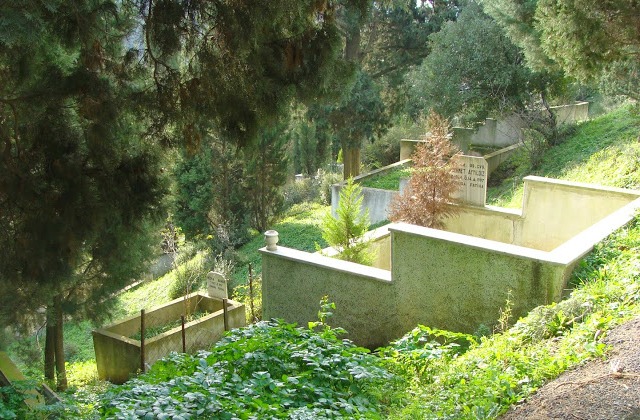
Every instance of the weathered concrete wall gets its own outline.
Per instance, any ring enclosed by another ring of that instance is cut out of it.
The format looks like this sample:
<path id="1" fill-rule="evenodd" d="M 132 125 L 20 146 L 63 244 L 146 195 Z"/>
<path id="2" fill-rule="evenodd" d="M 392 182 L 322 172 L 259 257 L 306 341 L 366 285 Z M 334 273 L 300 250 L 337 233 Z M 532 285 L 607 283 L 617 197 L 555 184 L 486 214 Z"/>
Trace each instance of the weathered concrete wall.
<path id="1" fill-rule="evenodd" d="M 346 328 L 348 332 L 348 337 L 358 344 L 372 348 L 380 346 L 402 335 L 403 331 L 398 330 L 396 294 L 390 280 L 390 272 L 315 254 L 308 253 L 279 246 L 277 251 L 268 251 L 264 248 L 260 250 L 262 255 L 263 297 L 263 319 L 282 318 L 289 322 L 294 322 L 303 327 L 310 321 L 316 320 L 320 301 L 324 295 L 337 305 L 329 324 Z"/>
<path id="2" fill-rule="evenodd" d="M 369 222 L 374 224 L 388 219 L 387 213 L 390 203 L 398 193 L 397 191 L 392 191 L 373 188 L 363 187 L 362 190 L 363 201 L 362 206 L 363 212 L 369 208 Z M 355 182 L 361 182 L 366 179 L 376 176 L 380 174 L 392 171 L 399 167 L 406 167 L 410 162 L 410 160 L 402 160 L 396 163 L 356 177 L 354 179 Z M 332 215 L 336 217 L 339 201 L 340 193 L 345 184 L 344 180 L 343 182 L 331 186 L 332 191 L 331 208 Z"/>
<path id="3" fill-rule="evenodd" d="M 544 251 L 550 251 L 605 217 L 640 197 L 640 192 L 530 176 L 524 179 L 524 193 L 522 210 L 506 209 L 490 206 L 480 207 L 460 206 L 458 214 L 445 220 L 445 230 L 451 232 L 482 238 Z"/>
<path id="4" fill-rule="evenodd" d="M 134 374 L 140 370 L 140 341 L 131 339 L 126 336 L 122 335 L 103 329 L 99 329 L 92 332 L 98 375 L 100 379 L 109 381 L 116 384 L 120 384 L 125 382 Z"/>
<path id="5" fill-rule="evenodd" d="M 550 108 L 555 112 L 558 125 L 573 123 L 589 120 L 589 102 L 576 102 L 575 104 L 556 106 Z"/>
<path id="6" fill-rule="evenodd" d="M 636 191 L 590 185 L 582 183 L 555 180 L 539 177 L 529 176 L 524 179 L 524 189 L 521 237 L 515 237 L 514 243 L 522 246 L 549 251 L 560 245 L 606 216 L 640 197 L 640 192 Z"/>
<path id="7" fill-rule="evenodd" d="M 487 171 L 489 175 L 496 170 L 499 165 L 513 155 L 518 149 L 524 145 L 523 143 L 517 143 L 510 146 L 501 149 L 483 156 L 483 157 L 487 162 L 488 167 Z"/>
<path id="8" fill-rule="evenodd" d="M 386 227 L 391 233 L 391 271 L 380 270 L 280 247 L 274 252 L 261 250 L 263 259 L 263 302 L 266 317 L 280 317 L 303 324 L 316 318 L 318 299 L 327 294 L 337 305 L 335 324 L 347 329 L 357 344 L 373 347 L 404 334 L 419 323 L 452 330 L 472 332 L 482 323 L 490 325 L 496 321 L 510 291 L 512 296 L 514 316 L 523 315 L 533 307 L 560 299 L 568 277 L 579 260 L 607 235 L 632 220 L 640 207 L 640 191 L 621 190 L 527 176 L 525 180 L 524 211 L 485 207 L 463 207 L 459 215 L 447 221 L 447 228 L 459 233 L 436 230 L 405 224 L 391 224 Z M 524 239 L 541 244 L 538 249 L 518 245 Z"/>
<path id="9" fill-rule="evenodd" d="M 559 299 L 566 279 L 566 267 L 548 260 L 546 253 L 477 238 L 405 224 L 398 224 L 390 227 L 392 234 L 392 277 L 398 296 L 402 297 L 398 310 L 402 331 L 408 331 L 419 324 L 456 331 L 473 332 L 480 324 L 493 325 L 498 318 L 500 308 L 504 307 L 509 291 L 512 295 L 514 316 L 521 316 L 534 307 Z"/>
<path id="10" fill-rule="evenodd" d="M 521 226 L 522 221 L 521 212 L 517 210 L 488 206 L 483 207 L 467 206 L 460 206 L 457 214 L 444 220 L 445 225 L 444 230 L 450 232 L 496 241 L 508 244 L 514 244 L 514 240 Z"/>
<path id="11" fill-rule="evenodd" d="M 458 127 L 452 127 L 452 142 L 458 146 L 463 153 L 467 153 L 472 145 L 502 148 L 519 143 L 522 139 L 521 128 L 526 127 L 526 123 L 517 113 L 497 119 L 488 118 L 475 130 L 470 128 Z M 550 107 L 556 114 L 557 125 L 561 125 L 588 120 L 589 102 L 578 102 L 573 104 Z M 408 140 L 402 139 L 401 144 L 400 160 L 410 159 L 416 144 L 420 142 L 419 140 Z M 493 170 L 490 164 L 490 172 Z"/>
<path id="12" fill-rule="evenodd" d="M 368 250 L 375 255 L 375 258 L 372 265 L 373 267 L 385 270 L 390 270 L 391 266 L 391 236 L 388 230 L 386 234 L 378 236 L 373 240 Z"/>
<path id="13" fill-rule="evenodd" d="M 199 349 L 206 349 L 221 338 L 224 332 L 224 314 L 222 301 L 197 293 L 176 299 L 166 304 L 146 311 L 145 316 L 145 327 L 149 328 L 161 326 L 179 319 L 186 309 L 191 313 L 197 310 L 204 310 L 211 313 L 199 319 L 185 324 L 186 347 L 188 352 L 193 352 Z M 140 315 L 130 317 L 106 327 L 93 331 L 93 339 L 99 378 L 122 384 L 140 369 L 141 341 L 128 338 L 140 330 Z M 145 363 L 149 366 L 172 351 L 182 352 L 182 340 L 181 327 L 177 327 L 145 341 Z M 228 299 L 228 324 L 230 329 L 246 326 L 246 321 L 244 305 Z"/>

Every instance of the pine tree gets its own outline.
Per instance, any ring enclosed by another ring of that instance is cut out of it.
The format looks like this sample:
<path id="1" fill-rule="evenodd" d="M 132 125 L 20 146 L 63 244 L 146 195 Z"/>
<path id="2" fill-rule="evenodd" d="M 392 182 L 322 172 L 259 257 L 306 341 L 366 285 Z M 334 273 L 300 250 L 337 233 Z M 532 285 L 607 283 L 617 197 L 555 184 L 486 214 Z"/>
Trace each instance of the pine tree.
<path id="1" fill-rule="evenodd" d="M 454 170 L 457 166 L 454 157 L 456 153 L 456 149 L 450 141 L 450 133 L 448 120 L 432 112 L 427 121 L 429 132 L 424 138 L 424 142 L 417 145 L 412 157 L 413 165 L 411 178 L 403 193 L 392 202 L 389 218 L 393 221 L 401 221 L 426 227 L 439 228 L 443 227 L 443 219 L 455 214 L 456 210 L 451 197 L 459 188 L 457 180 L 454 175 Z"/>
<path id="2" fill-rule="evenodd" d="M 54 364 L 60 390 L 66 387 L 62 326 L 65 316 L 74 314 L 97 318 L 104 317 L 104 297 L 121 287 L 141 270 L 150 250 L 153 223 L 164 213 L 159 203 L 165 191 L 159 152 L 151 140 L 143 136 L 144 121 L 136 113 L 144 85 L 139 78 L 144 72 L 124 49 L 126 37 L 135 29 L 135 21 L 124 4 L 117 6 L 108 1 L 74 1 L 71 6 L 65 1 L 48 0 L 41 2 L 5 2 L 0 7 L 0 171 L 0 240 L 6 245 L 0 263 L 0 318 L 5 325 L 25 326 L 38 321 L 39 308 L 47 307 L 46 376 L 53 380 Z"/>
<path id="3" fill-rule="evenodd" d="M 264 130 L 259 137 L 256 146 L 246 151 L 245 166 L 243 180 L 244 191 L 247 197 L 251 226 L 261 232 L 265 231 L 277 215 L 281 212 L 284 200 L 281 188 L 286 182 L 288 170 L 288 161 L 286 153 L 289 138 L 286 132 L 286 126 L 283 122 Z"/>
<path id="4" fill-rule="evenodd" d="M 322 227 L 322 237 L 330 246 L 339 252 L 338 258 L 348 261 L 364 264 L 370 264 L 372 257 L 368 251 L 369 243 L 363 238 L 370 226 L 368 208 L 363 211 L 362 206 L 363 197 L 360 185 L 354 182 L 353 178 L 349 178 L 341 190 L 335 218 L 329 213 L 324 217 Z"/>

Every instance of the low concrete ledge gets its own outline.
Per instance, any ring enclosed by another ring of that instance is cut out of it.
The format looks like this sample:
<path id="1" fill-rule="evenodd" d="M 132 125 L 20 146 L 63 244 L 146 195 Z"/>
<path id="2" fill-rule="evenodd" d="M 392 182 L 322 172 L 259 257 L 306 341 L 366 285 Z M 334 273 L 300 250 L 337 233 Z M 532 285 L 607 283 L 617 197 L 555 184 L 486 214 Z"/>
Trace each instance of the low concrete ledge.
<path id="1" fill-rule="evenodd" d="M 533 260 L 546 262 L 552 264 L 562 264 L 562 261 L 558 260 L 549 252 L 534 249 L 505 243 L 461 234 L 404 223 L 395 223 L 388 226 L 390 232 L 403 232 L 412 235 L 427 237 L 443 241 L 463 245 L 475 249 L 506 255 Z"/>
<path id="2" fill-rule="evenodd" d="M 633 220 L 640 210 L 640 197 L 612 214 L 606 217 L 551 251 L 554 258 L 564 264 L 574 264 L 592 250 L 595 245 L 617 230 L 626 225 Z"/>
<path id="3" fill-rule="evenodd" d="M 526 191 L 528 183 L 530 189 L 539 185 L 543 185 L 549 188 L 554 188 L 566 191 L 577 190 L 582 191 L 591 191 L 599 196 L 608 193 L 624 196 L 632 200 L 636 198 L 640 197 L 640 191 L 621 188 L 604 186 L 593 184 L 569 181 L 530 175 L 523 178 Z"/>
<path id="4" fill-rule="evenodd" d="M 411 163 L 412 159 L 410 158 L 406 158 L 394 163 L 372 171 L 354 177 L 354 182 L 361 182 L 366 179 L 369 178 L 392 171 L 398 168 L 402 168 L 407 166 Z M 343 186 L 347 182 L 343 181 L 337 185 Z"/>
<path id="5" fill-rule="evenodd" d="M 224 335 L 225 327 L 223 301 L 200 293 L 193 293 L 148 310 L 145 314 L 146 328 L 158 327 L 177 320 L 187 311 L 193 313 L 199 309 L 211 312 L 198 319 L 185 323 L 185 345 L 188 352 L 209 348 Z M 140 330 L 140 315 L 136 315 L 92 332 L 99 378 L 120 384 L 126 381 L 135 373 L 141 369 L 141 341 L 129 337 Z M 144 354 L 145 364 L 149 366 L 172 351 L 182 352 L 182 327 L 178 326 L 145 340 Z M 246 326 L 244 305 L 232 300 L 227 300 L 227 323 L 229 329 Z"/>
<path id="6" fill-rule="evenodd" d="M 268 251 L 266 247 L 258 250 L 264 256 L 267 254 L 288 260 L 305 264 L 316 267 L 360 277 L 388 284 L 391 284 L 391 272 L 387 270 L 371 267 L 322 255 L 318 253 L 310 253 L 280 246 L 279 245 L 276 251 Z"/>

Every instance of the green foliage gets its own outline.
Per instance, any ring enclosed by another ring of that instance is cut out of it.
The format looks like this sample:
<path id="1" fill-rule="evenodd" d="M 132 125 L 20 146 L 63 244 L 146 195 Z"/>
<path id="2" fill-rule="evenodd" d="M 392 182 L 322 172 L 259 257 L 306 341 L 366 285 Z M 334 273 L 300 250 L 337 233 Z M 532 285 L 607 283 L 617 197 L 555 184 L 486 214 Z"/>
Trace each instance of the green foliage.
<path id="1" fill-rule="evenodd" d="M 499 22 L 509 36 L 524 52 L 529 66 L 539 71 L 560 68 L 569 75 L 583 81 L 600 80 L 602 85 L 608 92 L 626 95 L 637 99 L 639 95 L 637 50 L 640 43 L 639 31 L 636 24 L 637 18 L 637 7 L 626 0 L 604 2 L 596 0 L 589 0 L 577 2 L 566 0 L 546 0 L 515 2 L 507 0 L 480 0 L 486 12 Z"/>
<path id="2" fill-rule="evenodd" d="M 214 149 L 207 148 L 192 157 L 184 156 L 176 163 L 174 176 L 177 186 L 174 196 L 174 218 L 176 223 L 185 233 L 189 237 L 209 234 L 212 230 L 210 221 L 208 217 L 215 200 L 214 189 L 215 180 L 212 163 Z"/>
<path id="3" fill-rule="evenodd" d="M 411 402 L 398 407 L 389 418 L 494 418 L 505 411 L 511 405 L 527 397 L 546 381 L 555 377 L 565 370 L 589 358 L 603 356 L 606 346 L 601 340 L 604 332 L 616 325 L 640 314 L 640 286 L 638 269 L 640 262 L 640 230 L 637 218 L 631 225 L 616 232 L 586 258 L 584 269 L 576 272 L 581 284 L 565 301 L 536 308 L 505 333 L 485 338 L 477 346 L 473 345 L 464 353 L 451 358 L 432 358 L 427 365 L 429 374 L 416 377 L 409 373 L 413 367 L 419 368 L 425 365 L 420 361 L 408 364 L 404 354 L 386 353 L 391 370 L 404 373 L 407 381 L 416 380 L 408 390 Z M 402 340 L 411 340 L 411 335 Z"/>
<path id="4" fill-rule="evenodd" d="M 505 165 L 513 165 L 512 174 L 500 186 L 489 188 L 487 197 L 493 204 L 511 207 L 520 207 L 522 203 L 522 177 L 529 175 L 539 175 L 574 181 L 585 182 L 624 188 L 638 188 L 640 184 L 640 172 L 639 167 L 640 145 L 637 141 L 640 119 L 631 106 L 624 106 L 594 119 L 580 124 L 558 145 L 546 151 L 543 156 L 539 169 L 532 171 L 526 159 L 521 155 L 517 155 Z"/>
<path id="5" fill-rule="evenodd" d="M 307 202 L 313 202 L 317 201 L 318 195 L 318 186 L 314 178 L 304 178 L 302 179 L 297 179 L 289 183 L 283 188 L 284 202 L 285 208 L 289 209 L 297 205 Z"/>
<path id="6" fill-rule="evenodd" d="M 408 119 L 400 119 L 393 124 L 387 131 L 373 142 L 368 143 L 364 148 L 363 157 L 363 164 L 370 168 L 375 169 L 389 165 L 398 161 L 400 154 L 400 140 L 405 139 L 418 139 L 423 133 L 423 127 L 419 124 Z"/>
<path id="7" fill-rule="evenodd" d="M 303 174 L 309 176 L 315 175 L 316 171 L 321 168 L 328 162 L 329 158 L 330 147 L 334 140 L 332 131 L 326 128 L 327 122 L 322 120 L 315 120 L 311 117 L 305 118 L 298 116 L 291 121 L 291 135 L 293 142 L 293 169 L 296 174 Z"/>
<path id="8" fill-rule="evenodd" d="M 417 107 L 416 112 L 430 109 L 448 118 L 457 117 L 462 123 L 474 123 L 482 120 L 491 114 L 513 109 L 522 108 L 532 87 L 529 81 L 532 72 L 522 64 L 521 53 L 502 32 L 501 28 L 474 3 L 470 3 L 461 13 L 457 21 L 445 24 L 442 30 L 430 37 L 432 51 L 418 70 L 409 77 L 411 93 L 416 96 L 413 102 Z"/>
<path id="9" fill-rule="evenodd" d="M 403 113 L 407 104 L 408 89 L 403 84 L 406 74 L 413 68 L 420 65 L 423 60 L 432 51 L 428 39 L 430 35 L 439 31 L 447 21 L 454 21 L 458 16 L 463 6 L 463 2 L 458 0 L 449 0 L 430 2 L 410 2 L 399 0 L 392 1 L 377 2 L 368 21 L 362 28 L 362 67 L 376 82 L 381 87 L 383 100 L 388 113 L 393 116 Z"/>
<path id="10" fill-rule="evenodd" d="M 360 150 L 362 143 L 365 139 L 372 140 L 383 132 L 388 123 L 388 117 L 381 96 L 380 88 L 370 76 L 365 71 L 358 71 L 353 84 L 343 94 L 339 103 L 328 105 L 319 105 L 310 109 L 309 113 L 310 117 L 331 127 L 335 134 L 335 138 L 339 139 L 342 152 L 344 168 L 344 177 L 357 176 L 360 170 Z"/>
<path id="11" fill-rule="evenodd" d="M 250 213 L 250 226 L 259 231 L 265 231 L 269 225 L 281 212 L 283 208 L 283 198 L 281 188 L 285 183 L 287 176 L 288 162 L 285 151 L 289 139 L 283 124 L 278 124 L 261 132 L 256 145 L 250 150 L 245 151 L 244 173 L 242 178 L 243 192 L 245 198 L 248 202 L 248 209 Z"/>
<path id="12" fill-rule="evenodd" d="M 194 292 L 204 287 L 206 280 L 207 273 L 210 271 L 210 264 L 208 263 L 204 254 L 198 254 L 192 259 L 174 268 L 175 274 L 175 279 L 168 292 L 169 299 L 174 299 Z"/>
<path id="13" fill-rule="evenodd" d="M 144 21 L 146 57 L 154 72 L 154 86 L 158 94 L 154 107 L 163 112 L 157 120 L 159 134 L 185 138 L 186 144 L 197 145 L 212 127 L 234 143 L 249 144 L 258 137 L 260 130 L 288 111 L 292 101 L 296 99 L 302 102 L 315 100 L 319 97 L 337 95 L 354 69 L 341 56 L 341 38 L 336 17 L 338 7 L 332 3 L 319 3 L 311 0 L 274 2 L 262 6 L 248 1 L 232 4 L 219 1 L 190 0 L 183 2 L 166 1 L 152 2 L 140 8 L 140 16 Z M 371 3 L 362 0 L 348 0 L 340 3 L 340 12 L 365 14 Z M 178 128 L 173 132 L 160 131 L 166 124 L 167 120 Z"/>
<path id="14" fill-rule="evenodd" d="M 603 2 L 594 0 L 581 1 L 579 5 L 567 0 L 540 0 L 537 4 L 535 16 L 536 27 L 540 32 L 540 40 L 543 50 L 568 73 L 578 78 L 587 79 L 613 63 L 633 63 L 637 65 L 637 49 L 640 45 L 640 31 L 637 27 L 637 6 L 627 0 Z M 637 82 L 637 76 L 629 75 L 627 77 Z M 640 92 L 635 88 L 636 95 Z"/>
<path id="15" fill-rule="evenodd" d="M 78 418 L 79 411 L 73 403 L 69 404 L 57 403 L 50 405 L 46 405 L 37 401 L 38 385 L 32 381 L 15 381 L 8 387 L 0 387 L 0 418 L 9 420 L 13 419 L 20 420 L 38 420 L 50 418 Z M 28 406 L 25 402 L 25 399 L 31 399 L 36 403 L 32 406 Z"/>
<path id="16" fill-rule="evenodd" d="M 480 0 L 480 3 L 483 7 L 484 11 L 496 21 L 509 37 L 524 53 L 528 66 L 537 71 L 541 71 L 555 65 L 555 64 L 542 49 L 540 42 L 540 33 L 535 24 L 535 17 L 538 0 L 531 0 L 516 2 L 509 0 Z"/>
<path id="17" fill-rule="evenodd" d="M 324 216 L 322 227 L 322 236 L 325 241 L 339 253 L 337 257 L 344 260 L 364 264 L 370 263 L 371 257 L 367 251 L 369 244 L 363 237 L 368 230 L 369 226 L 369 220 L 368 209 L 362 211 L 362 188 L 350 178 L 343 186 L 340 192 L 340 196 L 335 219 L 329 212 Z"/>
<path id="18" fill-rule="evenodd" d="M 310 252 L 315 251 L 315 244 L 318 243 L 322 246 L 327 246 L 323 239 L 320 226 L 327 207 L 311 202 L 306 202 L 292 206 L 278 223 L 274 224 L 271 228 L 279 232 L 279 245 Z M 238 251 L 237 264 L 232 279 L 231 286 L 244 285 L 248 280 L 248 264 L 252 265 L 254 276 L 261 273 L 261 258 L 258 250 L 264 246 L 264 235 L 260 232 L 254 232 L 251 240 L 241 247 Z"/>
<path id="19" fill-rule="evenodd" d="M 170 418 L 206 415 L 222 418 L 250 418 L 381 418 L 379 394 L 374 393 L 374 386 L 389 380 L 390 375 L 380 367 L 378 359 L 347 341 L 338 338 L 338 333 L 325 325 L 322 330 L 304 329 L 279 321 L 257 323 L 244 329 L 236 329 L 214 346 L 210 352 L 201 352 L 197 355 L 174 354 L 154 364 L 149 372 L 104 395 L 101 411 L 103 417 L 122 418 L 152 416 L 160 418 Z"/>
<path id="20" fill-rule="evenodd" d="M 27 406 L 24 402 L 25 396 L 23 391 L 33 389 L 35 384 L 30 382 L 28 386 L 24 384 L 17 383 L 11 387 L 0 387 L 0 418 L 5 419 L 15 419 L 19 418 L 24 418 L 28 412 Z"/>
<path id="21" fill-rule="evenodd" d="M 397 167 L 392 170 L 363 179 L 361 183 L 360 183 L 362 187 L 367 187 L 395 191 L 399 191 L 401 179 L 408 179 L 411 175 L 411 168 L 403 167 Z"/>
<path id="22" fill-rule="evenodd" d="M 251 279 L 247 279 L 246 284 L 242 284 L 233 289 L 233 299 L 245 305 L 246 320 L 248 324 L 257 322 L 262 320 L 262 275 L 254 276 Z"/>
<path id="23" fill-rule="evenodd" d="M 4 290 L 16 290 L 9 301 L 0 303 L 0 316 L 13 320 L 19 315 L 24 318 L 43 305 L 50 304 L 51 296 L 64 295 L 66 313 L 82 311 L 88 316 L 100 317 L 100 297 L 120 287 L 140 272 L 151 251 L 153 225 L 164 213 L 161 200 L 166 191 L 165 179 L 161 171 L 161 149 L 150 139 L 144 138 L 146 118 L 135 114 L 138 99 L 143 96 L 142 68 L 125 59 L 124 39 L 133 28 L 128 8 L 104 1 L 79 1 L 73 9 L 58 1 L 3 4 L 0 43 L 0 100 L 1 142 L 5 147 L 0 163 L 0 204 L 3 210 L 0 222 L 2 239 L 12 244 L 4 250 L 6 257 L 0 264 L 0 283 Z M 29 21 L 31 35 L 22 38 L 6 37 L 8 32 L 22 33 Z"/>
<path id="24" fill-rule="evenodd" d="M 451 332 L 444 330 L 434 329 L 420 325 L 401 338 L 378 350 L 380 356 L 385 359 L 393 360 L 392 366 L 400 370 L 402 375 L 421 378 L 433 374 L 443 365 L 461 355 L 477 344 L 474 338 L 467 334 Z"/>
<path id="25" fill-rule="evenodd" d="M 236 147 L 218 139 L 208 139 L 209 144 L 204 145 L 196 155 L 183 154 L 175 168 L 175 175 L 177 187 L 174 197 L 174 218 L 176 223 L 185 233 L 188 240 L 212 236 L 211 247 L 215 253 L 220 253 L 241 243 L 245 239 L 242 233 L 246 228 L 246 218 L 237 216 L 247 214 L 249 197 L 244 185 L 240 182 L 245 172 L 245 162 Z"/>

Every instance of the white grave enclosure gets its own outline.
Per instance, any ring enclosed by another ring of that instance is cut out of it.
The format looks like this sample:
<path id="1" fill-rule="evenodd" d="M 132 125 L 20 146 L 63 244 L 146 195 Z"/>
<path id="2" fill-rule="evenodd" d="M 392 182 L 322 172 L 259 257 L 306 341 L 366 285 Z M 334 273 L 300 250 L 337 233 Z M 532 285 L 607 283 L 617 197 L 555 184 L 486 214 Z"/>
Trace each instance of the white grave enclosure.
<path id="1" fill-rule="evenodd" d="M 458 162 L 459 166 L 455 171 L 455 175 L 458 181 L 460 188 L 452 197 L 458 199 L 461 203 L 479 206 L 485 206 L 487 185 L 488 165 L 485 159 L 481 157 L 477 157 L 462 155 L 455 158 Z"/>
<path id="2" fill-rule="evenodd" d="M 215 298 L 224 299 L 228 298 L 227 286 L 227 282 L 225 278 L 222 274 L 217 272 L 212 271 L 207 274 L 207 292 L 209 297 Z"/>

